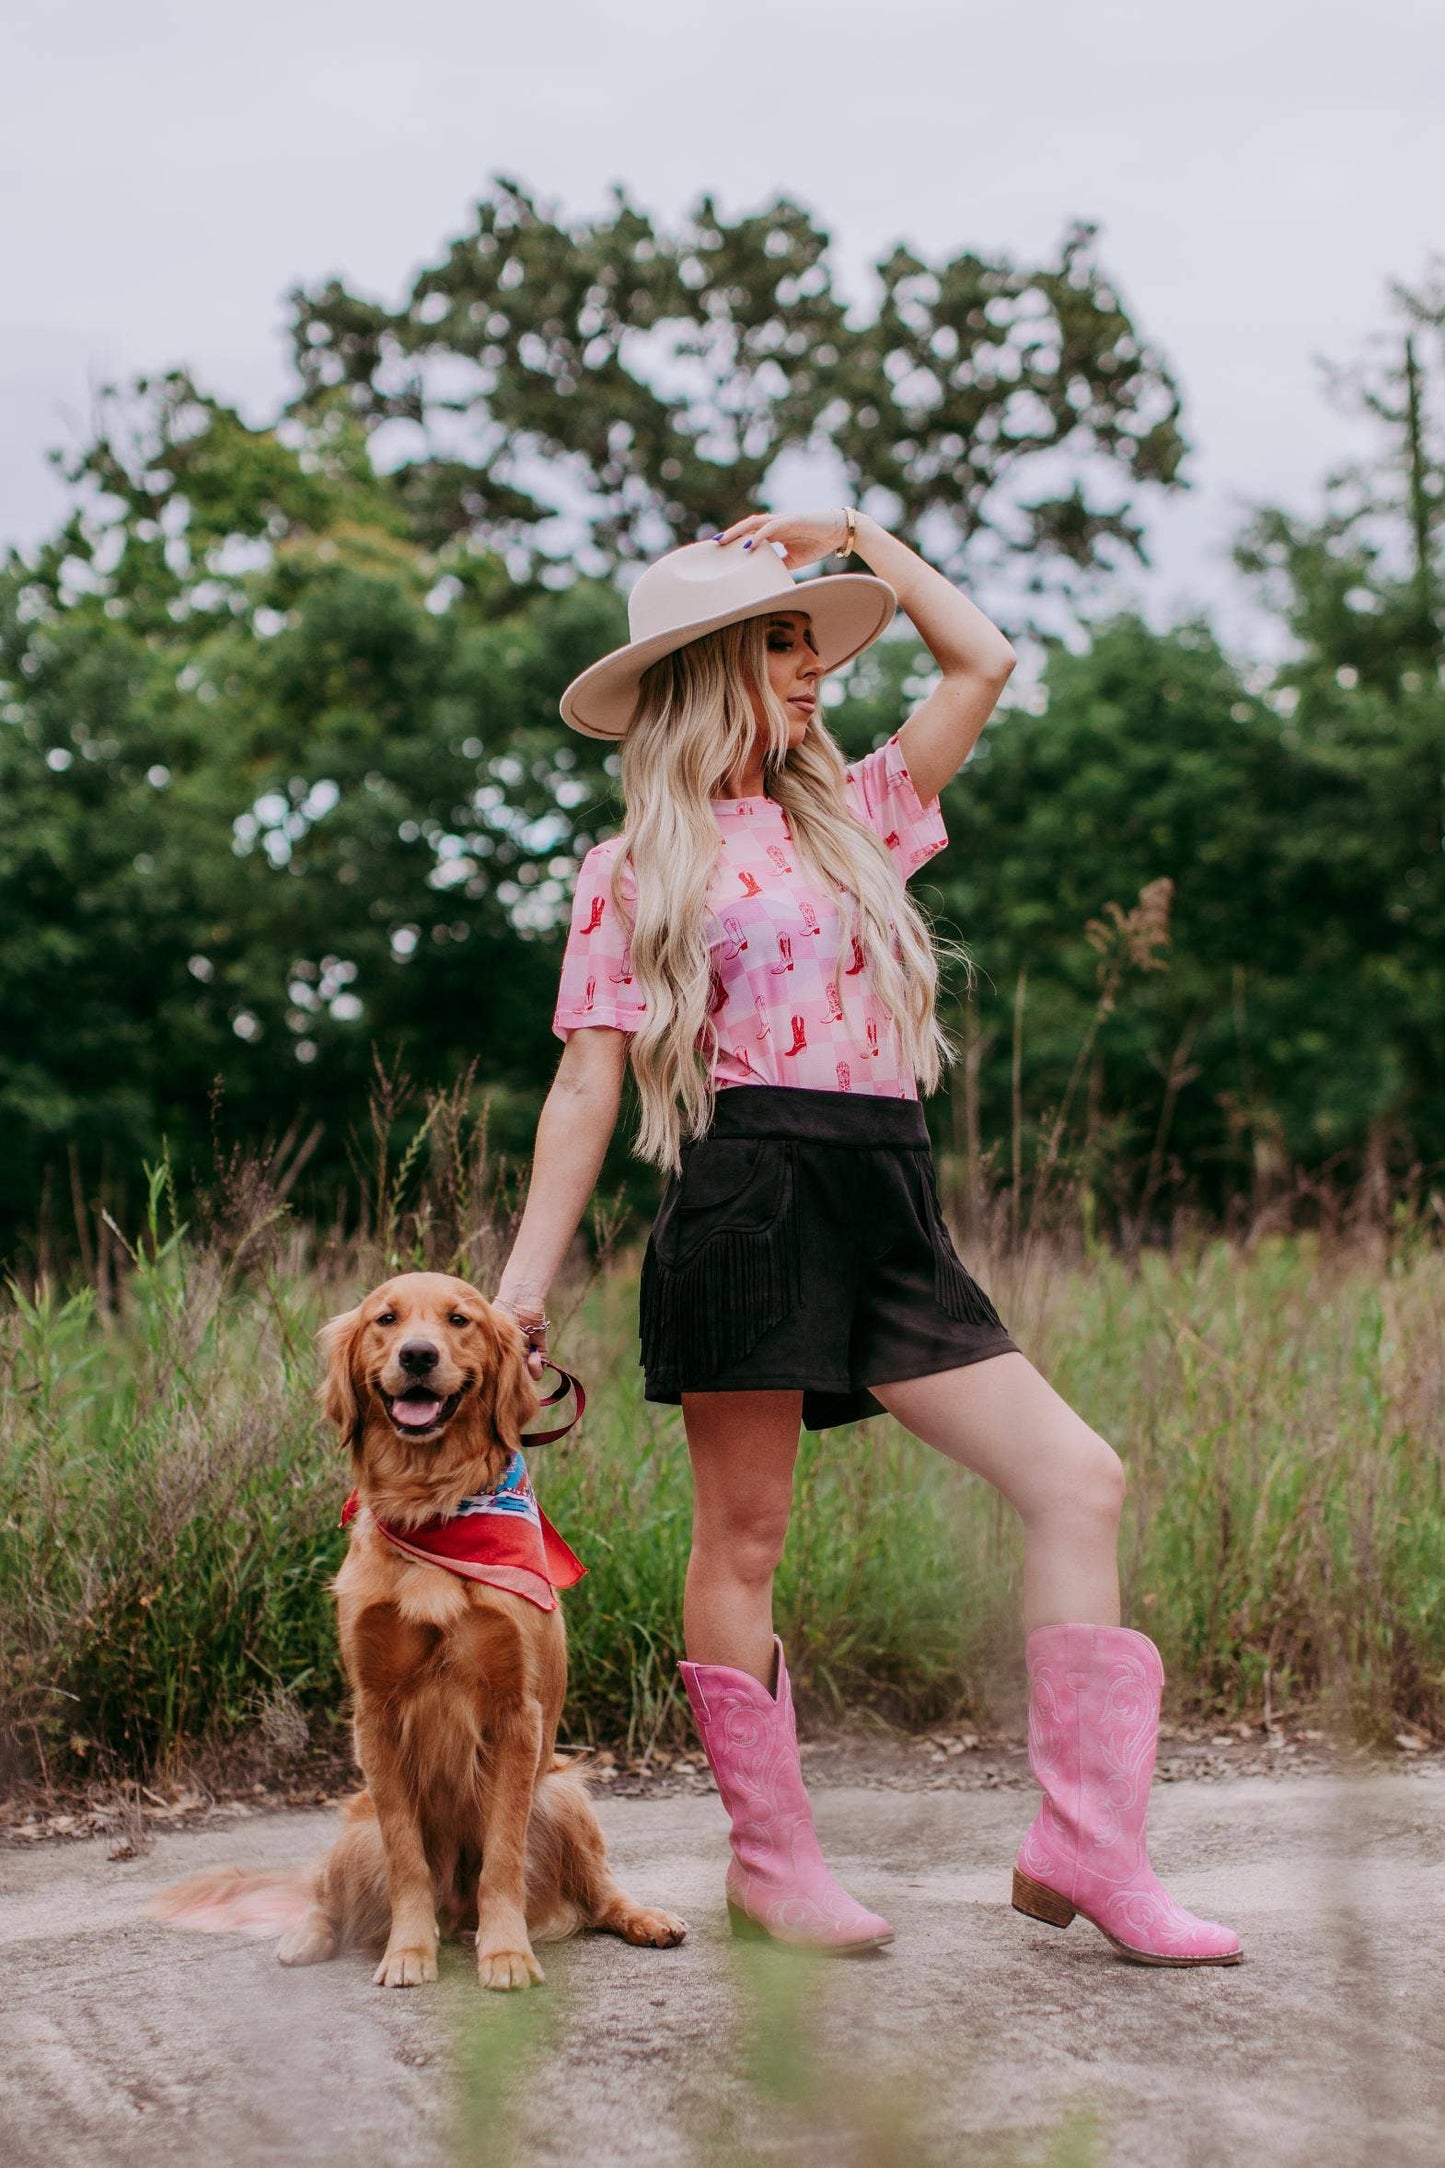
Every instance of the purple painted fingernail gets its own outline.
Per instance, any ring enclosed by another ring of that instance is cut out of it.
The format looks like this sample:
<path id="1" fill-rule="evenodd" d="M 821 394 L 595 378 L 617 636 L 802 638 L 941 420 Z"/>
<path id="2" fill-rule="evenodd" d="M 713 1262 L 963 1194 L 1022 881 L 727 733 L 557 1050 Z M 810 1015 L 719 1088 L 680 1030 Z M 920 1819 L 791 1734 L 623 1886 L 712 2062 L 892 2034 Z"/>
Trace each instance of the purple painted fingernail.
<path id="1" fill-rule="evenodd" d="M 743 545 L 745 549 L 750 549 L 753 545 L 753 537 L 745 538 L 744 545 Z"/>

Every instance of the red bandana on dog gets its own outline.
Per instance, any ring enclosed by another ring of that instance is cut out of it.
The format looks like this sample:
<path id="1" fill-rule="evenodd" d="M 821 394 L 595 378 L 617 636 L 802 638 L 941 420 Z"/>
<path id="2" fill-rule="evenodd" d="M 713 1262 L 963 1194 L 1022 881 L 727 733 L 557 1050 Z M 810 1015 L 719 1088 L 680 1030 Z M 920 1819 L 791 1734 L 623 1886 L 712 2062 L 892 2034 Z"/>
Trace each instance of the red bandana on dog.
<path id="1" fill-rule="evenodd" d="M 375 1525 L 385 1539 L 409 1557 L 511 1592 L 547 1611 L 556 1609 L 555 1589 L 573 1586 L 587 1571 L 538 1506 L 521 1453 L 513 1451 L 504 1474 L 493 1490 L 463 1499 L 454 1514 L 402 1532 L 376 1518 Z M 346 1526 L 359 1510 L 360 1494 L 354 1490 L 343 1509 L 341 1525 Z"/>

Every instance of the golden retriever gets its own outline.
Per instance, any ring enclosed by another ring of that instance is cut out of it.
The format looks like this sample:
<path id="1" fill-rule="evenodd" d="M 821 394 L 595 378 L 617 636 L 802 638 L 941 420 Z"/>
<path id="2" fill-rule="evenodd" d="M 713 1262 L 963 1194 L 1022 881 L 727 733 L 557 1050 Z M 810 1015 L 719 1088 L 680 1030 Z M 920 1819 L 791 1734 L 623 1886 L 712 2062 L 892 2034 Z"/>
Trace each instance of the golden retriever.
<path id="1" fill-rule="evenodd" d="M 180 1925 L 257 1932 L 287 1927 L 277 1953 L 287 1966 L 323 1961 L 348 1946 L 382 1950 L 375 1982 L 398 1988 L 436 1979 L 439 1930 L 475 1929 L 480 1984 L 505 1991 L 542 1980 L 533 1945 L 593 1927 L 660 1948 L 682 1941 L 685 1922 L 629 1900 L 609 1874 L 601 1829 L 580 1777 L 554 1754 L 567 1677 L 564 1614 L 401 1553 L 377 1530 L 377 1519 L 402 1530 L 454 1512 L 461 1500 L 496 1484 L 538 1404 L 518 1327 L 461 1279 L 430 1272 L 395 1276 L 323 1328 L 325 1411 L 350 1451 L 360 1502 L 348 1554 L 335 1580 L 341 1652 L 354 1697 L 354 1739 L 367 1790 L 348 1804 L 339 1841 L 309 1870 L 287 1878 L 226 1868 L 199 1875 L 163 1894 L 156 1911 Z"/>

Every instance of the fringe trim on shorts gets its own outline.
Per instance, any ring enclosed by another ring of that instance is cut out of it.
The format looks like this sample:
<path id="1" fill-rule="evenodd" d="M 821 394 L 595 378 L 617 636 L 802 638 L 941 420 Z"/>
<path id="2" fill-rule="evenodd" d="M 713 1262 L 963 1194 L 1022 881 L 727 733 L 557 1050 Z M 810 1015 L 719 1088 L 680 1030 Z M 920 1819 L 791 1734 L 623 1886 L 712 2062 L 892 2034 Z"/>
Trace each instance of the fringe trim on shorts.
<path id="1" fill-rule="evenodd" d="M 655 1241 L 649 1240 L 643 1262 L 639 1295 L 639 1323 L 643 1366 L 651 1386 L 690 1389 L 747 1354 L 765 1332 L 780 1324 L 802 1299 L 796 1183 L 790 1166 L 786 1200 L 776 1219 L 762 1230 L 720 1230 L 706 1238 L 682 1266 L 667 1267 L 658 1256 Z"/>
<path id="2" fill-rule="evenodd" d="M 935 1296 L 942 1308 L 954 1319 L 977 1326 L 1004 1329 L 1002 1321 L 986 1293 L 969 1273 L 957 1255 L 940 1211 L 934 1229 Z"/>

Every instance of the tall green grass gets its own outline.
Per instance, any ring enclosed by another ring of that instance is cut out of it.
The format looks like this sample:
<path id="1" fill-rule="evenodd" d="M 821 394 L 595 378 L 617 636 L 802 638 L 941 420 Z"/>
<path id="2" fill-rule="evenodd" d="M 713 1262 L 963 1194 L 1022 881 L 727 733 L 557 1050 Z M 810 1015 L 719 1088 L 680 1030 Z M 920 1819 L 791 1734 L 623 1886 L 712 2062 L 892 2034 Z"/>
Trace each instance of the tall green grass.
<path id="1" fill-rule="evenodd" d="M 327 1584 L 344 1548 L 337 1521 L 348 1472 L 315 1407 L 314 1328 L 386 1268 L 376 1238 L 338 1250 L 271 1213 L 247 1228 L 177 1229 L 161 1175 L 116 1301 L 102 1307 L 92 1292 L 12 1288 L 0 1304 L 0 1713 L 13 1765 L 147 1771 L 200 1742 L 223 1742 L 271 1720 L 332 1722 L 343 1703 Z M 1132 1480 L 1122 1553 L 1127 1617 L 1160 1641 L 1178 1706 L 1221 1715 L 1323 1701 L 1363 1736 L 1445 1726 L 1445 1261 L 1438 1247 L 1400 1238 L 1392 1255 L 1291 1235 L 1240 1248 L 1215 1240 L 1131 1260 L 1031 1244 L 981 1274 L 1034 1361 L 1123 1455 Z M 779 1622 L 801 1692 L 828 1714 L 869 1708 L 904 1724 L 996 1716 L 1017 1705 L 1019 1541 L 998 1498 L 880 1420 L 803 1440 L 794 1524 L 778 1589 Z M 616 1258 L 575 1299 L 558 1347 L 590 1385 L 586 1426 L 533 1464 L 540 1495 L 591 1570 L 569 1598 L 572 1738 L 639 1751 L 684 1733 L 675 1668 L 691 1510 L 679 1415 L 644 1403 L 635 1361 L 635 1272 Z"/>

